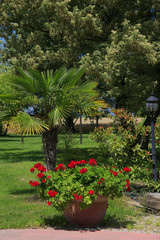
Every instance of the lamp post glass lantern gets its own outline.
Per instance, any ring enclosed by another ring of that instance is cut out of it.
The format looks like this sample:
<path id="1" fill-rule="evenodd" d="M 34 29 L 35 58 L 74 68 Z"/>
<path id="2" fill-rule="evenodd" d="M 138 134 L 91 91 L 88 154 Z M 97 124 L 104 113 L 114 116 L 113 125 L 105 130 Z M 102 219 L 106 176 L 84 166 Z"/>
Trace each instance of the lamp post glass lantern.
<path id="1" fill-rule="evenodd" d="M 146 100 L 146 108 L 149 112 L 151 115 L 151 116 L 155 116 L 156 113 L 159 107 L 158 102 L 158 98 L 155 97 L 153 92 L 152 92 L 150 97 Z"/>
<path id="2" fill-rule="evenodd" d="M 152 152 L 153 168 L 153 173 L 154 181 L 157 181 L 157 171 L 156 156 L 155 141 L 155 137 L 154 128 L 155 118 L 156 112 L 157 112 L 159 107 L 158 102 L 158 98 L 155 97 L 153 91 L 151 95 L 146 101 L 146 108 L 151 116 L 151 128 L 152 144 Z"/>

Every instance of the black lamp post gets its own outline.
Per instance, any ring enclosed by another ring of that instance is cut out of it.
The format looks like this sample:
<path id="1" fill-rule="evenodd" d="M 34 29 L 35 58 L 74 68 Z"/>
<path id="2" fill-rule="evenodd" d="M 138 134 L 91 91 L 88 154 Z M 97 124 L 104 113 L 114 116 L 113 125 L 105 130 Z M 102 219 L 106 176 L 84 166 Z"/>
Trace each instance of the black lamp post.
<path id="1" fill-rule="evenodd" d="M 153 92 L 152 92 L 150 97 L 146 100 L 146 109 L 148 110 L 151 117 L 151 128 L 152 144 L 152 153 L 153 167 L 153 171 L 154 181 L 157 181 L 157 170 L 156 157 L 155 140 L 154 126 L 155 120 L 155 116 L 159 106 L 158 102 L 158 98 L 155 97 Z"/>

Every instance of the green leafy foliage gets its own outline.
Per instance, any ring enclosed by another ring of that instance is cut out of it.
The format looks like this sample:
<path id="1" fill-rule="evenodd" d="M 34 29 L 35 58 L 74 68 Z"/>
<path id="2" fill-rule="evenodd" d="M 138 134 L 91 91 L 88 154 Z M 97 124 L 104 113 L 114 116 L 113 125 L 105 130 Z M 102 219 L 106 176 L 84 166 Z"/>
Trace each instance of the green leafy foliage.
<path id="1" fill-rule="evenodd" d="M 150 93 L 154 86 L 158 97 L 159 95 L 159 51 L 160 47 L 159 43 L 160 31 L 159 16 L 160 2 L 154 0 L 138 1 L 114 0 L 115 1 L 105 0 L 99 1 L 97 0 L 85 1 L 69 0 L 49 0 L 45 1 L 39 0 L 33 2 L 24 0 L 3 0 L 0 4 L 0 37 L 5 40 L 0 46 L 1 62 L 8 63 L 14 67 L 19 66 L 25 69 L 31 67 L 43 71 L 50 69 L 56 69 L 63 65 L 68 68 L 85 64 L 87 65 L 86 80 L 98 80 L 100 89 L 104 97 L 114 99 L 118 107 L 124 106 L 133 112 L 140 111 L 144 112 L 143 103 Z"/>
<path id="2" fill-rule="evenodd" d="M 107 93 L 104 92 L 104 96 L 108 98 L 114 98 L 115 102 L 117 108 L 123 107 L 127 109 L 131 112 L 138 112 L 142 106 L 141 112 L 145 113 L 145 109 L 143 107 L 145 104 L 145 100 L 154 87 L 157 97 L 159 94 L 155 87 L 159 87 L 159 82 L 157 76 L 157 67 L 159 64 L 159 60 L 157 57 L 157 50 L 160 47 L 158 42 L 151 42 L 149 37 L 144 34 L 143 24 L 133 24 L 127 19 L 123 19 L 125 20 L 119 24 L 122 24 L 112 29 L 109 39 L 103 46 L 103 47 L 96 50 L 91 54 L 89 53 L 84 56 L 81 60 L 82 63 L 87 65 L 87 73 L 86 77 L 91 78 L 98 78 L 100 83 L 100 87 L 102 91 L 107 90 Z M 145 26 L 148 24 L 146 22 Z"/>
<path id="3" fill-rule="evenodd" d="M 125 165 L 132 166 L 136 165 L 139 166 L 145 166 L 151 162 L 148 152 L 146 150 L 142 150 L 139 141 L 139 136 L 142 139 L 141 135 L 145 134 L 145 129 L 136 127 L 136 118 L 126 111 L 122 109 L 118 109 L 114 111 L 115 115 L 112 118 L 114 119 L 114 123 L 112 127 L 105 129 L 103 127 L 95 128 L 94 132 L 89 136 L 98 143 L 98 147 L 93 150 L 94 154 L 99 158 L 103 159 L 107 164 L 113 164 L 119 167 L 124 167 Z"/>
<path id="4" fill-rule="evenodd" d="M 93 133 L 91 133 L 90 137 L 97 142 L 97 147 L 91 150 L 92 154 L 96 154 L 96 157 L 107 164 L 113 164 L 119 167 L 123 167 L 126 165 L 132 167 L 132 179 L 135 184 L 137 180 L 138 181 L 143 182 L 146 187 L 152 191 L 160 191 L 160 182 L 155 183 L 153 180 L 153 172 L 152 174 L 153 162 L 149 150 L 142 148 L 143 142 L 146 138 L 150 138 L 151 132 L 151 128 L 143 126 L 143 120 L 141 124 L 137 124 L 137 119 L 132 114 L 128 112 L 123 109 L 115 109 L 113 119 L 114 119 L 113 126 L 106 129 L 102 127 L 96 128 Z M 159 147 L 160 131 L 160 125 L 156 123 L 155 128 L 156 146 L 157 151 Z M 157 161 L 157 173 L 159 173 L 160 169 L 159 161 Z M 150 144 L 146 147 L 150 148 Z"/>

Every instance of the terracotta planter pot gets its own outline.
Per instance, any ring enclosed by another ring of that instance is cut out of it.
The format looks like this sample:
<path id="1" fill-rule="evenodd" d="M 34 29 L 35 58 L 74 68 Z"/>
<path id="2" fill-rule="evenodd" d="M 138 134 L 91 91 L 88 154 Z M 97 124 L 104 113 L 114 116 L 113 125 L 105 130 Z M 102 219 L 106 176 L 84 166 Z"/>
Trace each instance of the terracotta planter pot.
<path id="1" fill-rule="evenodd" d="M 87 227 L 88 226 L 95 226 L 99 225 L 102 221 L 105 215 L 106 211 L 108 207 L 108 197 L 103 197 L 105 196 L 98 195 L 97 199 L 95 199 L 91 206 L 85 209 L 80 209 L 80 202 L 81 204 L 82 200 L 72 200 L 72 202 L 67 205 L 67 207 L 64 212 L 64 215 L 68 222 L 74 225 Z"/>

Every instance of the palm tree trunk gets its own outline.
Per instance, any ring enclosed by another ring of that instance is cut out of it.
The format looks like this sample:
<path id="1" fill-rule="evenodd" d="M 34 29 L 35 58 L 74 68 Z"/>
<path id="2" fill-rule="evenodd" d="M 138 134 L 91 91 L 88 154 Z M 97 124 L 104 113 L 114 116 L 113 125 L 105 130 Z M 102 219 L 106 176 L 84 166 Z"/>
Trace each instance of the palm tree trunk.
<path id="1" fill-rule="evenodd" d="M 45 162 L 47 171 L 52 170 L 54 170 L 56 166 L 56 148 L 58 140 L 58 131 L 57 127 L 54 127 L 53 129 L 47 130 L 43 133 L 42 134 L 42 140 L 44 151 Z"/>

